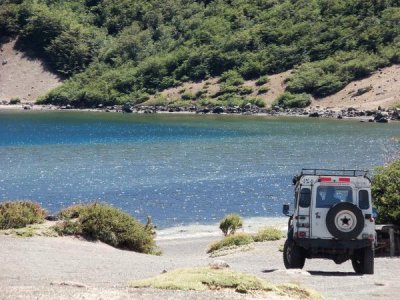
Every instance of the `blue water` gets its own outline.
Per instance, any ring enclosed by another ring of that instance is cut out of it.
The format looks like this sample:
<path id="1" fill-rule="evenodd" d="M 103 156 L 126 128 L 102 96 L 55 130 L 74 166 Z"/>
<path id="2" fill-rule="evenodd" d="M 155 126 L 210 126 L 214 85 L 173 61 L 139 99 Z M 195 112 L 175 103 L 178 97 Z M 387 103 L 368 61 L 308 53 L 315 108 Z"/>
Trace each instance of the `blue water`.
<path id="1" fill-rule="evenodd" d="M 245 217 L 265 217 L 280 216 L 281 204 L 292 199 L 291 177 L 301 168 L 312 167 L 370 169 L 385 162 L 385 157 L 398 150 L 390 139 L 400 136 L 400 123 L 378 124 L 306 118 L 289 118 L 234 116 L 130 115 L 99 113 L 67 112 L 0 112 L 0 201 L 23 199 L 31 199 L 40 203 L 51 212 L 56 212 L 61 208 L 76 203 L 92 201 L 105 201 L 130 213 L 142 221 L 149 214 L 160 228 L 192 223 L 207 224 L 216 222 L 227 213 L 236 212 Z"/>

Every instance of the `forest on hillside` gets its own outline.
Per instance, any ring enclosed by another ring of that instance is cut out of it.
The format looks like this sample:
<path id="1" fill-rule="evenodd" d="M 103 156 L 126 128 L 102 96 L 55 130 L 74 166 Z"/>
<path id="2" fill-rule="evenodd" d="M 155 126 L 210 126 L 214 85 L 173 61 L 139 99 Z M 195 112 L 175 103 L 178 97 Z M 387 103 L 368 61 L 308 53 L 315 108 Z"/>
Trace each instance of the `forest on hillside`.
<path id="1" fill-rule="evenodd" d="M 29 50 L 45 60 L 51 69 L 68 79 L 63 84 L 42 98 L 39 102 L 80 107 L 129 103 L 135 104 L 142 103 L 166 88 L 175 87 L 186 81 L 200 81 L 214 77 L 220 77 L 221 89 L 215 100 L 225 101 L 238 95 L 245 99 L 246 91 L 242 86 L 243 80 L 255 79 L 261 84 L 269 80 L 267 76 L 294 68 L 293 74 L 287 79 L 286 98 L 307 99 L 307 95 L 322 97 L 335 93 L 352 81 L 366 77 L 381 67 L 400 63 L 400 0 L 160 0 L 0 0 L 0 36 L 19 37 L 19 46 Z M 194 101 L 202 99 L 202 92 L 188 100 Z"/>

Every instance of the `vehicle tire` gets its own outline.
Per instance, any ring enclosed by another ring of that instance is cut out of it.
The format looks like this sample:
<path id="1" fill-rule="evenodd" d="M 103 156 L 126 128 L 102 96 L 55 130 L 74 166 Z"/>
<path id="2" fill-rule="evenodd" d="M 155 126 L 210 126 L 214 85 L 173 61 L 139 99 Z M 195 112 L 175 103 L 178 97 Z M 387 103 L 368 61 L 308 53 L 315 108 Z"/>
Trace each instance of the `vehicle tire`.
<path id="1" fill-rule="evenodd" d="M 347 202 L 342 202 L 333 206 L 328 212 L 326 218 L 326 225 L 329 232 L 336 238 L 343 240 L 349 240 L 357 237 L 362 231 L 364 227 L 364 218 L 362 212 L 358 207 L 351 203 Z"/>
<path id="2" fill-rule="evenodd" d="M 362 249 L 359 249 L 355 251 L 353 256 L 351 259 L 352 264 L 354 271 L 358 274 L 362 274 L 363 272 L 363 264 L 362 253 Z"/>
<path id="3" fill-rule="evenodd" d="M 304 267 L 305 261 L 305 257 L 303 253 L 302 248 L 296 245 L 292 239 L 287 239 L 285 242 L 284 246 L 283 255 L 284 264 L 287 270 L 288 269 L 294 269 L 296 268 L 301 269 Z"/>
<path id="4" fill-rule="evenodd" d="M 372 248 L 371 247 L 367 247 L 367 248 L 360 249 L 355 252 L 354 255 L 351 260 L 352 262 L 353 267 L 356 273 L 361 274 L 374 274 L 374 252 Z"/>
<path id="5" fill-rule="evenodd" d="M 364 249 L 363 257 L 364 263 L 364 267 L 363 274 L 374 274 L 374 252 L 372 248 L 370 247 L 368 247 Z"/>

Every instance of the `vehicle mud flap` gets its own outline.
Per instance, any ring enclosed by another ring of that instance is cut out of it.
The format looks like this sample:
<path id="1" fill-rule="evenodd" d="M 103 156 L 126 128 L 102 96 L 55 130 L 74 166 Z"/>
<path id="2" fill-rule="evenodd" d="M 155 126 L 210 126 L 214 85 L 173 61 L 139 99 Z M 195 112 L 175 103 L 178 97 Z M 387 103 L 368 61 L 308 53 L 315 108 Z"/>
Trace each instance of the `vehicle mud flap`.
<path id="1" fill-rule="evenodd" d="M 347 202 L 342 202 L 333 206 L 328 212 L 326 218 L 326 225 L 329 232 L 336 238 L 343 240 L 348 240 L 356 238 L 362 231 L 364 227 L 364 218 L 362 212 L 358 207 L 351 203 Z"/>
<path id="2" fill-rule="evenodd" d="M 284 246 L 283 255 L 284 264 L 287 270 L 288 269 L 294 269 L 296 268 L 301 269 L 304 267 L 305 261 L 305 256 L 301 247 L 297 246 L 293 240 L 294 239 L 288 238 L 285 242 Z"/>

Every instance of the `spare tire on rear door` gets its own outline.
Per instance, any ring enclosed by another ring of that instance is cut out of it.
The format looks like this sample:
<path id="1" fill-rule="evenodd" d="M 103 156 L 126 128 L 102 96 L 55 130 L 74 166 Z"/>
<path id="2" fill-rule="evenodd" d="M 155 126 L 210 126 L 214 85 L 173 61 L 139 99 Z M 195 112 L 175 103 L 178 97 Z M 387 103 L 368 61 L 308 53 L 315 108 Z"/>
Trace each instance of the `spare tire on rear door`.
<path id="1" fill-rule="evenodd" d="M 358 207 L 351 203 L 347 202 L 342 202 L 333 206 L 328 212 L 326 218 L 326 225 L 329 232 L 336 238 L 344 240 L 348 240 L 356 238 L 362 231 L 364 226 L 364 219 L 363 215 L 361 211 Z"/>

